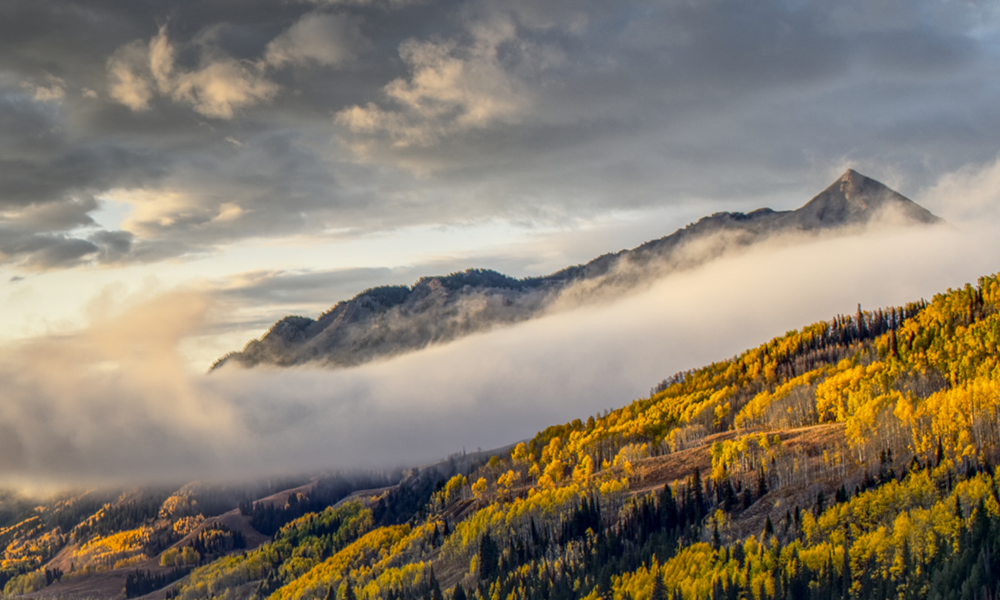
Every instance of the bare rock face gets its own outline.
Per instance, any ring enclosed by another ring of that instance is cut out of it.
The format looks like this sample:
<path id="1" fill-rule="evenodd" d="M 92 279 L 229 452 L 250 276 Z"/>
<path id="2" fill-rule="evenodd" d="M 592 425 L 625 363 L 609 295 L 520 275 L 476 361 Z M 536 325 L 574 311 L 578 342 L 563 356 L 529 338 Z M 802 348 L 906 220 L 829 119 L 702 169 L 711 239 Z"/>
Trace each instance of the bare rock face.
<path id="1" fill-rule="evenodd" d="M 942 222 L 938 217 L 890 188 L 850 169 L 836 181 L 796 211 L 776 211 L 764 207 L 749 213 L 716 213 L 660 239 L 650 241 L 634 249 L 603 255 L 583 265 L 572 266 L 547 276 L 516 279 L 491 270 L 473 269 L 444 276 L 424 277 L 412 286 L 384 286 L 367 290 L 347 301 L 342 301 L 316 319 L 292 315 L 277 322 L 260 340 L 251 340 L 241 352 L 233 352 L 218 360 L 212 370 L 229 363 L 251 368 L 258 365 L 287 366 L 314 363 L 333 368 L 353 366 L 457 339 L 466 335 L 526 320 L 552 308 L 560 298 L 573 292 L 580 296 L 597 297 L 619 294 L 668 272 L 692 267 L 773 236 L 798 232 L 809 233 L 857 228 L 880 222 L 901 225 L 926 225 Z"/>

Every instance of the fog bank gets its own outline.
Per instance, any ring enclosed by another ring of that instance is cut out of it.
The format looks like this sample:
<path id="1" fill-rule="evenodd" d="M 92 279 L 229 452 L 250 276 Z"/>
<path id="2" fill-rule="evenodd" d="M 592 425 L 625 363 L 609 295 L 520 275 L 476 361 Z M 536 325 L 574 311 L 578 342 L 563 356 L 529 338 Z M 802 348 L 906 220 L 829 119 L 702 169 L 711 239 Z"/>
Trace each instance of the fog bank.
<path id="1" fill-rule="evenodd" d="M 941 227 L 890 231 L 787 245 L 775 243 L 661 279 L 647 289 L 618 301 L 571 310 L 389 360 L 351 369 L 224 370 L 209 376 L 186 372 L 177 345 L 213 322 L 211 295 L 179 291 L 138 302 L 116 316 L 97 316 L 87 329 L 70 336 L 40 338 L 4 350 L 0 366 L 5 381 L 0 408 L 0 476 L 6 484 L 59 484 L 141 482 L 182 478 L 249 477 L 309 469 L 392 466 L 424 463 L 463 449 L 499 447 L 530 436 L 543 427 L 627 404 L 669 374 L 726 358 L 794 328 L 857 309 L 903 304 L 993 272 L 999 244 L 987 231 Z"/>

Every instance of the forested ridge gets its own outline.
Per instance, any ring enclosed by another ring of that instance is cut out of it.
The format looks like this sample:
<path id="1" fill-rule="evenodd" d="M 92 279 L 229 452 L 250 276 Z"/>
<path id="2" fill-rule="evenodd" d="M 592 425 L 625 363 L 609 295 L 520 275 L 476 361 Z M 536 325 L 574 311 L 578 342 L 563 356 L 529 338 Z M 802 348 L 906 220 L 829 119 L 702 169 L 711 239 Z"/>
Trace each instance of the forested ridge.
<path id="1" fill-rule="evenodd" d="M 107 596 L 151 593 L 190 600 L 214 598 L 374 600 L 722 600 L 985 599 L 997 596 L 1000 570 L 1000 483 L 993 469 L 1000 457 L 1000 313 L 1000 278 L 994 276 L 900 307 L 856 311 L 788 333 L 725 361 L 671 376 L 627 406 L 547 428 L 528 441 L 492 455 L 456 455 L 440 464 L 398 473 L 334 475 L 307 483 L 238 488 L 186 487 L 177 490 L 135 490 L 111 499 L 87 492 L 34 508 L 3 498 L 7 524 L 0 529 L 4 593 L 73 597 L 75 584 L 123 572 L 128 578 Z"/>

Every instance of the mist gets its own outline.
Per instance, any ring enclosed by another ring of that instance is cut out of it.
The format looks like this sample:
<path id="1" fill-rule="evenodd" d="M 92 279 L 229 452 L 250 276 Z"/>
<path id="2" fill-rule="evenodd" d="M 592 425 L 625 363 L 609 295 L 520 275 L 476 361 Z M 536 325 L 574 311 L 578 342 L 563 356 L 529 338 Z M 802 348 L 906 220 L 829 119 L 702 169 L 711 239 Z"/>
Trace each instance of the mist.
<path id="1" fill-rule="evenodd" d="M 6 383 L 0 394 L 0 483 L 13 486 L 143 483 L 212 478 L 248 478 L 323 469 L 386 468 L 427 463 L 466 449 L 501 447 L 529 437 L 542 428 L 626 404 L 672 373 L 725 359 L 787 331 L 857 310 L 899 305 L 955 287 L 996 271 L 999 246 L 991 219 L 980 223 L 871 231 L 843 237 L 773 241 L 690 270 L 673 273 L 618 301 L 594 303 L 362 367 L 329 371 L 315 368 L 259 369 L 226 368 L 209 376 L 190 372 L 178 347 L 224 317 L 209 293 L 182 290 L 133 301 L 117 314 L 94 313 L 87 328 L 69 335 L 41 337 L 1 350 L 0 372 Z M 941 194 L 961 193 L 961 184 L 954 180 L 931 191 Z M 929 193 L 927 204 L 946 201 Z"/>

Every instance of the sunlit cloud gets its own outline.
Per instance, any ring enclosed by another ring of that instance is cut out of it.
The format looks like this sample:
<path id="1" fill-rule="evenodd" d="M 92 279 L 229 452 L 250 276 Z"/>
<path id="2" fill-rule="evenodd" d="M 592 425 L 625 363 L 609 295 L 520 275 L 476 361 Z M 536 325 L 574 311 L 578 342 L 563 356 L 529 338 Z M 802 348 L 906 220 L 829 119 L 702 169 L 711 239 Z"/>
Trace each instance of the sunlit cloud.
<path id="1" fill-rule="evenodd" d="M 457 41 L 432 41 L 408 40 L 399 47 L 399 54 L 411 71 L 410 77 L 396 79 L 385 86 L 384 92 L 389 101 L 399 107 L 386 109 L 372 102 L 364 106 L 351 106 L 337 113 L 336 122 L 354 133 L 365 135 L 384 135 L 397 147 L 429 145 L 454 132 L 483 128 L 499 123 L 520 121 L 531 105 L 531 89 L 503 64 L 500 55 L 501 47 L 505 45 L 515 49 L 527 69 L 535 70 L 545 54 L 543 49 L 518 37 L 515 24 L 508 19 L 499 19 L 489 23 L 481 24 L 471 30 L 472 42 L 461 46 Z"/>

